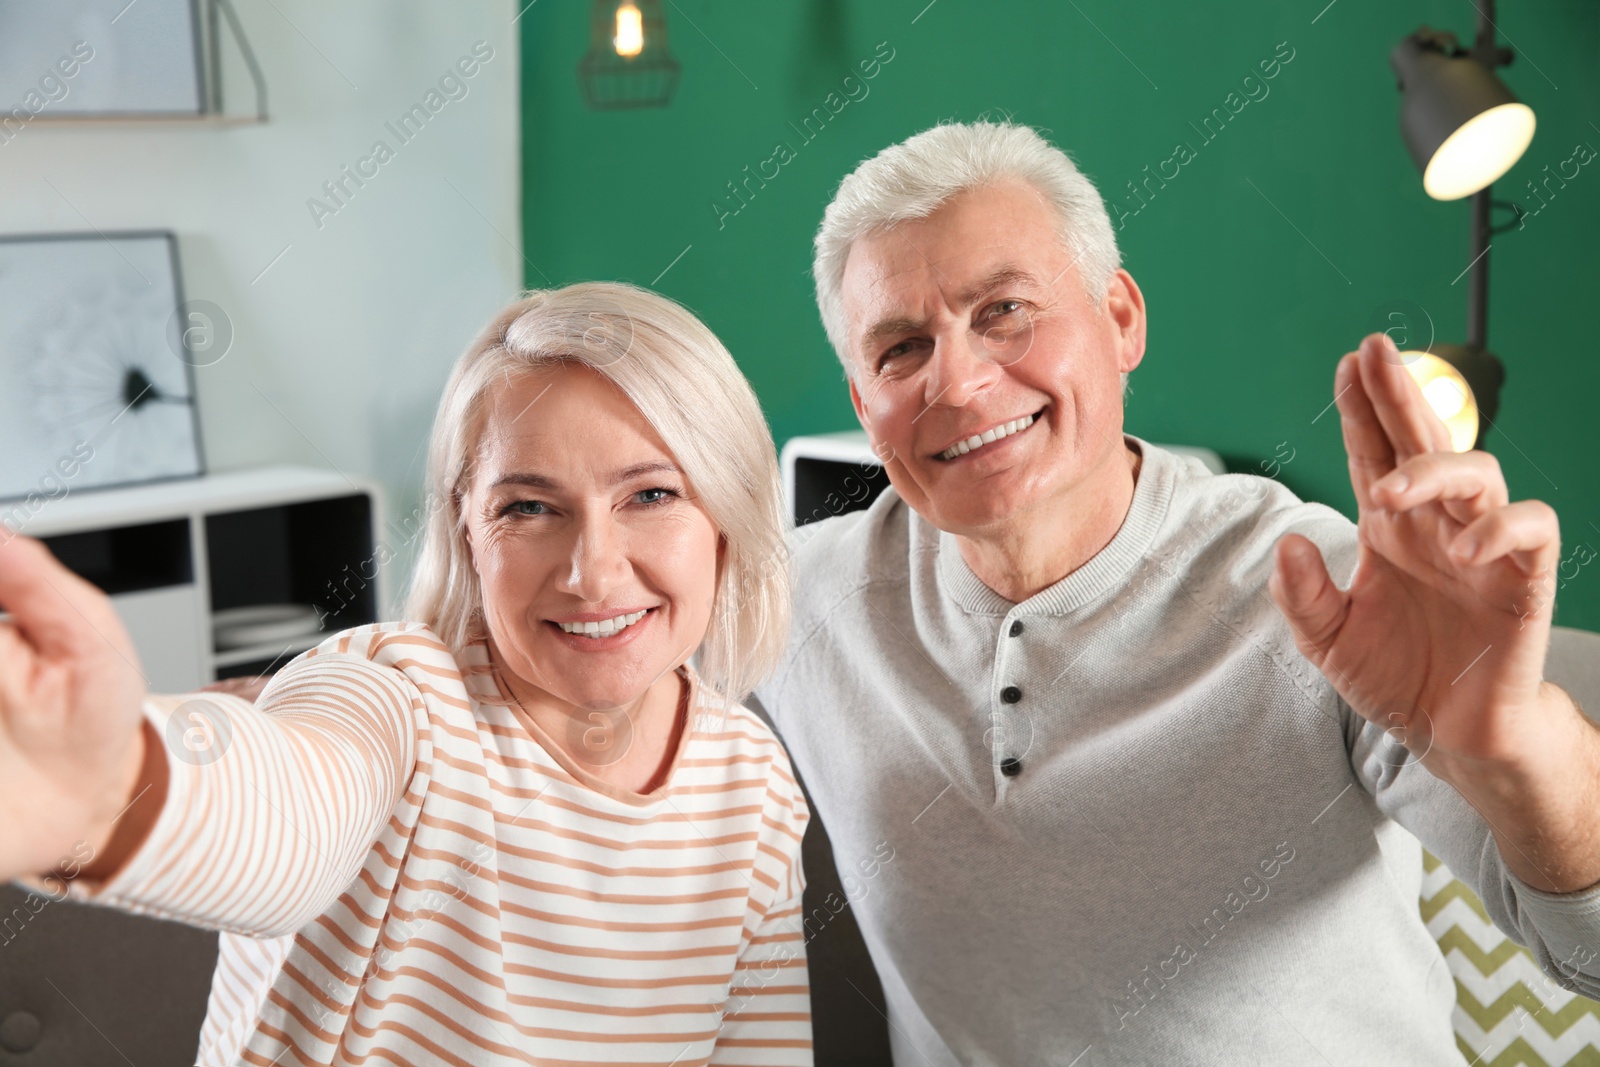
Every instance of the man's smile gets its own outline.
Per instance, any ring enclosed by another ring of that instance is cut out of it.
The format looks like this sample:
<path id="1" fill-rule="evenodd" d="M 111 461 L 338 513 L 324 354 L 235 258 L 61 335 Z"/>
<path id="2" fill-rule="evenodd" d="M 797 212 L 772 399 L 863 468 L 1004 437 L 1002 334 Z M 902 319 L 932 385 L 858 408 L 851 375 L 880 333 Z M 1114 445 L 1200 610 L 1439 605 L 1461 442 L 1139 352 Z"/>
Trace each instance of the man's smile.
<path id="1" fill-rule="evenodd" d="M 936 453 L 935 458 L 942 461 L 949 461 L 982 449 L 1021 433 L 1029 428 L 1044 414 L 1042 409 L 995 425 L 986 430 L 959 439 L 943 450 Z"/>

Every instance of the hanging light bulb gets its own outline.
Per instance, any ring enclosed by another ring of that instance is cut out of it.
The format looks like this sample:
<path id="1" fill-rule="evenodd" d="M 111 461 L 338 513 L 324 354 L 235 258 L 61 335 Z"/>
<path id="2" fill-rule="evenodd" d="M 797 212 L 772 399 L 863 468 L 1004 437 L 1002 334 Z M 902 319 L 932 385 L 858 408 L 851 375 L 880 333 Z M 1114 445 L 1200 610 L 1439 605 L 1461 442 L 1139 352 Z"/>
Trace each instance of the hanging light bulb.
<path id="1" fill-rule="evenodd" d="M 1478 436 L 1479 424 L 1478 405 L 1471 387 L 1460 371 L 1444 359 L 1429 352 L 1403 351 L 1399 355 L 1410 374 L 1418 384 L 1426 401 L 1447 428 L 1453 452 L 1464 452 L 1473 449 Z"/>
<path id="2" fill-rule="evenodd" d="M 643 17 L 640 9 L 630 0 L 625 0 L 616 10 L 613 45 L 617 54 L 628 59 L 638 55 L 643 51 L 644 41 Z"/>
<path id="3" fill-rule="evenodd" d="M 588 106 L 599 110 L 666 106 L 672 98 L 679 77 L 679 65 L 671 54 L 662 0 L 592 0 L 589 49 L 578 65 L 579 82 Z"/>

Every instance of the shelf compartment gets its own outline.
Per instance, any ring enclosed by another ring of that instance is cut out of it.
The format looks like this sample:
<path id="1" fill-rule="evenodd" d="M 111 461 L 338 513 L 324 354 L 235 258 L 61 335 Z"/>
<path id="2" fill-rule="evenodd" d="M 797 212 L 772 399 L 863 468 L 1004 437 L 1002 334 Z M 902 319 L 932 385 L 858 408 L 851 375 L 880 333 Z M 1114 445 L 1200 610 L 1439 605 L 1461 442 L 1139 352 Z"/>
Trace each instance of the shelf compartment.
<path id="1" fill-rule="evenodd" d="M 109 595 L 114 595 L 192 584 L 194 580 L 190 525 L 185 517 L 166 521 L 59 534 L 41 539 L 62 564 Z"/>
<path id="2" fill-rule="evenodd" d="M 364 493 L 207 515 L 206 521 L 212 612 L 260 604 L 289 603 L 315 605 L 324 615 L 324 635 L 377 620 L 377 569 L 372 534 L 372 498 Z"/>

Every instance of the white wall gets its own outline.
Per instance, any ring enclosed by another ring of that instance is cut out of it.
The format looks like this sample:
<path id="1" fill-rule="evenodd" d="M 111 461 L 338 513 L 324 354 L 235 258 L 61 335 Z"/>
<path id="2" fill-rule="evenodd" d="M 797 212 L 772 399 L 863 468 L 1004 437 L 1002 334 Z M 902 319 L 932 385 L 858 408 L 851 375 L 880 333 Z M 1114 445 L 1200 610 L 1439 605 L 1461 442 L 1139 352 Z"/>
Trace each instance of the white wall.
<path id="1" fill-rule="evenodd" d="M 335 469 L 385 486 L 391 520 L 400 520 L 419 503 L 423 444 L 448 367 L 485 320 L 521 287 L 517 5 L 497 0 L 237 0 L 236 6 L 269 82 L 270 122 L 224 129 L 195 125 L 30 123 L 0 147 L 0 233 L 170 228 L 178 234 L 186 298 L 210 300 L 225 309 L 235 328 L 233 347 L 222 361 L 195 371 L 207 465 L 214 472 L 288 461 Z M 404 145 L 387 129 L 481 41 L 494 50 L 458 100 L 450 100 Z M 395 155 L 319 227 L 307 205 L 342 168 L 366 157 L 381 138 Z M 248 81 L 235 53 L 224 49 L 229 111 L 248 108 Z M 386 576 L 391 601 L 402 590 L 404 565 Z M 402 534 L 384 537 L 398 551 Z"/>

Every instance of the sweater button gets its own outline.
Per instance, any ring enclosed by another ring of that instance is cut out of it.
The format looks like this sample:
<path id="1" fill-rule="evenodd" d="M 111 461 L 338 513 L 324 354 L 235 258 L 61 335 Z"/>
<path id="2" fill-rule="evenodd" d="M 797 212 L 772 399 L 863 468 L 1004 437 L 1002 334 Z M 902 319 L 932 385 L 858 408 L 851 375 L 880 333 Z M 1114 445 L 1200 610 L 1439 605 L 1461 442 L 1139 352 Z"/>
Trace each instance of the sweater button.
<path id="1" fill-rule="evenodd" d="M 1002 702 L 1009 704 L 1014 704 L 1019 702 L 1022 696 L 1022 691 L 1014 685 L 1005 687 L 1000 694 Z"/>
<path id="2" fill-rule="evenodd" d="M 1022 620 L 1014 620 L 1011 624 L 1009 630 L 1009 636 L 1014 638 L 1019 636 L 1023 632 L 1024 626 Z"/>
<path id="3" fill-rule="evenodd" d="M 1021 761 L 1015 757 L 1007 757 L 1000 763 L 1000 769 L 1002 774 L 1007 777 L 1014 777 L 1021 773 L 1022 767 Z"/>

